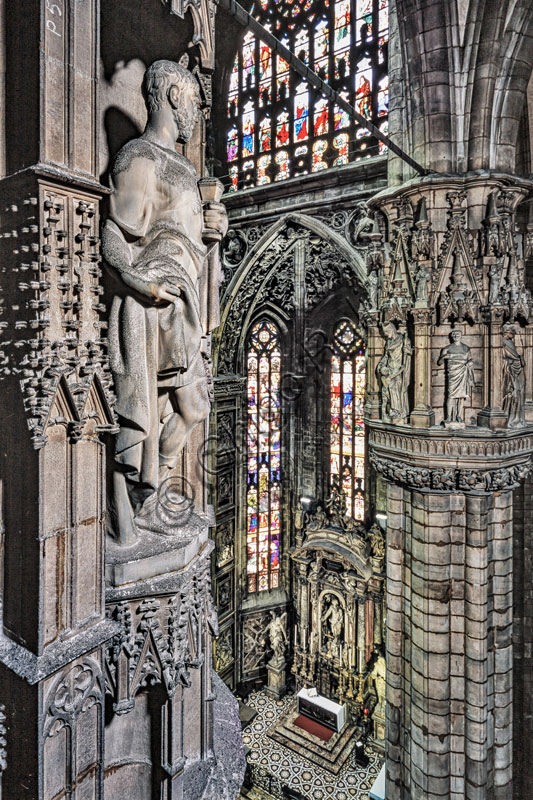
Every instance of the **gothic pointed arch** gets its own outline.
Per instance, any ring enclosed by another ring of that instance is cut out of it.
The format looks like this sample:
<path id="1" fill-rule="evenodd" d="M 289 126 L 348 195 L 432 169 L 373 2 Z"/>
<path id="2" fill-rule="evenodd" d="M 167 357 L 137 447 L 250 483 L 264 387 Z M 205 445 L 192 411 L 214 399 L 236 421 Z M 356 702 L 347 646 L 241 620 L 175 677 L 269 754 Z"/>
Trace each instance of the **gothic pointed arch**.
<path id="1" fill-rule="evenodd" d="M 305 306 L 308 311 L 318 304 L 336 286 L 347 283 L 357 294 L 362 292 L 366 277 L 366 267 L 363 255 L 338 232 L 318 219 L 299 212 L 294 212 L 284 216 L 266 229 L 245 255 L 236 272 L 231 276 L 223 292 L 221 320 L 215 339 L 214 358 L 218 374 L 230 374 L 236 370 L 238 353 L 243 344 L 243 338 L 256 309 L 268 302 L 290 314 L 293 309 L 294 297 L 295 257 L 298 261 L 305 285 Z"/>

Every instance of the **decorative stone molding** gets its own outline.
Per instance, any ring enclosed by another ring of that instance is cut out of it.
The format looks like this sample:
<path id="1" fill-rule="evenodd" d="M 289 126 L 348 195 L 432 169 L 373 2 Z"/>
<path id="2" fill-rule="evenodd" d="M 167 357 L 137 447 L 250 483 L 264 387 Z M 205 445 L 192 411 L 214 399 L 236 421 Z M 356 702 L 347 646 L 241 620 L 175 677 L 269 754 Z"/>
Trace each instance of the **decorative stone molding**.
<path id="1" fill-rule="evenodd" d="M 184 19 L 186 12 L 190 10 L 194 25 L 193 43 L 199 45 L 203 68 L 212 71 L 215 67 L 215 22 L 217 6 L 212 0 L 168 0 L 171 13 Z"/>
<path id="2" fill-rule="evenodd" d="M 7 732 L 5 706 L 0 703 L 0 790 L 1 788 L 1 773 L 5 771 L 7 767 Z"/>
<path id="3" fill-rule="evenodd" d="M 78 440 L 87 417 L 95 416 L 98 428 L 110 430 L 114 427 L 113 409 L 114 399 L 106 352 L 107 340 L 101 336 L 106 323 L 100 321 L 100 314 L 105 308 L 100 299 L 103 292 L 99 262 L 98 198 L 81 190 L 60 187 L 37 177 L 22 192 L 23 201 L 8 203 L 0 235 L 0 244 L 6 269 L 2 288 L 10 304 L 4 303 L 2 328 L 3 338 L 0 381 L 17 380 L 21 391 L 29 429 L 35 448 L 41 448 L 46 442 L 47 425 L 61 422 L 67 424 L 73 441 Z M 59 405 L 61 413 L 52 411 Z M 88 401 L 92 392 L 95 402 Z M 61 392 L 64 400 L 56 399 Z"/>
<path id="4" fill-rule="evenodd" d="M 85 657 L 82 661 L 67 669 L 63 673 L 50 688 L 45 701 L 44 724 L 44 737 L 52 737 L 59 733 L 65 726 L 71 726 L 79 715 L 86 712 L 96 704 L 103 704 L 103 690 L 101 670 L 97 662 L 92 657 Z"/>
<path id="5" fill-rule="evenodd" d="M 135 693 L 150 685 L 163 684 L 171 697 L 180 683 L 187 687 L 190 683 L 189 669 L 200 667 L 204 662 L 208 639 L 218 633 L 216 610 L 211 599 L 209 554 L 212 546 L 186 568 L 181 577 L 179 591 L 140 599 L 126 599 L 107 605 L 107 616 L 120 625 L 120 631 L 115 635 L 106 649 L 106 690 L 115 699 L 115 708 L 118 712 L 130 710 Z"/>
<path id="6" fill-rule="evenodd" d="M 425 457 L 430 458 L 433 462 L 445 459 L 449 461 L 459 459 L 463 462 L 477 462 L 476 467 L 489 460 L 520 459 L 527 457 L 533 452 L 533 428 L 521 429 L 504 435 L 474 428 L 463 430 L 458 436 L 438 428 L 423 432 L 406 426 L 399 430 L 391 430 L 382 423 L 373 423 L 369 436 L 369 443 L 375 451 L 386 456 L 392 455 L 399 458 L 405 458 L 410 455 L 420 463 Z"/>
<path id="7" fill-rule="evenodd" d="M 399 484 L 403 484 L 415 489 L 429 489 L 437 491 L 460 491 L 464 492 L 475 491 L 482 491 L 487 492 L 515 488 L 531 471 L 533 464 L 530 459 L 520 464 L 502 468 L 496 468 L 489 470 L 478 469 L 442 468 L 422 468 L 391 460 L 371 454 L 369 460 L 374 469 L 390 481 Z"/>

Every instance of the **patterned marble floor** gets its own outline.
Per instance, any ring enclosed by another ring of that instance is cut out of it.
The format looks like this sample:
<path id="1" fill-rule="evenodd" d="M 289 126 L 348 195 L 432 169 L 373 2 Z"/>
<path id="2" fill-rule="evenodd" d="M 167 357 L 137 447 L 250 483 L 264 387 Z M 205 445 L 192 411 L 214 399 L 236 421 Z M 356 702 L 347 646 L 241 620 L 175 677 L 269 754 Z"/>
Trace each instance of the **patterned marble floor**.
<path id="1" fill-rule="evenodd" d="M 273 789 L 284 785 L 298 791 L 309 800 L 369 800 L 369 791 L 381 767 L 382 759 L 369 750 L 366 751 L 371 761 L 366 769 L 353 767 L 353 760 L 349 758 L 346 765 L 336 776 L 321 768 L 267 736 L 267 731 L 295 700 L 294 695 L 288 695 L 279 701 L 274 700 L 262 690 L 249 695 L 247 705 L 252 706 L 258 713 L 253 722 L 245 729 L 243 738 L 245 746 L 249 748 L 248 761 L 254 768 L 254 773 L 264 774 L 265 781 L 263 788 L 268 788 L 269 780 Z"/>

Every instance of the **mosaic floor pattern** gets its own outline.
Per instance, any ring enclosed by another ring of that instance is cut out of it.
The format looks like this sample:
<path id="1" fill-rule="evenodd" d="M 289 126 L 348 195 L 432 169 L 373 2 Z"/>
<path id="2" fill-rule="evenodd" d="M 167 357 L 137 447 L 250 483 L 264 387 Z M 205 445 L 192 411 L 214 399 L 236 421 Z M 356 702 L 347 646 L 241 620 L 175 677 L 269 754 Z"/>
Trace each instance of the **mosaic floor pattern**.
<path id="1" fill-rule="evenodd" d="M 337 776 L 319 767 L 300 754 L 290 750 L 268 736 L 268 731 L 280 717 L 286 715 L 295 700 L 295 695 L 288 695 L 278 702 L 269 696 L 262 690 L 251 694 L 246 703 L 258 712 L 253 722 L 245 729 L 243 737 L 245 746 L 250 749 L 247 757 L 250 764 L 273 777 L 275 784 L 282 784 L 300 792 L 308 800 L 369 800 L 369 791 L 381 767 L 382 759 L 370 750 L 366 751 L 370 759 L 367 769 L 355 768 L 350 758 Z"/>

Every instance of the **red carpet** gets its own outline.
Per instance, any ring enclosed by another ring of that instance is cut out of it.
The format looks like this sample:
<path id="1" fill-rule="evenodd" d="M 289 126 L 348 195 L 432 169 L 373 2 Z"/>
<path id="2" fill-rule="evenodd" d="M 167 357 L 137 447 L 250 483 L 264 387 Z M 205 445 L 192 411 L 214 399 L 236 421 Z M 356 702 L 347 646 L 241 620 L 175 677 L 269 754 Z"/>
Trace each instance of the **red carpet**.
<path id="1" fill-rule="evenodd" d="M 300 714 L 295 720 L 293 724 L 303 729 L 309 733 L 321 739 L 327 743 L 332 736 L 334 731 Z"/>

